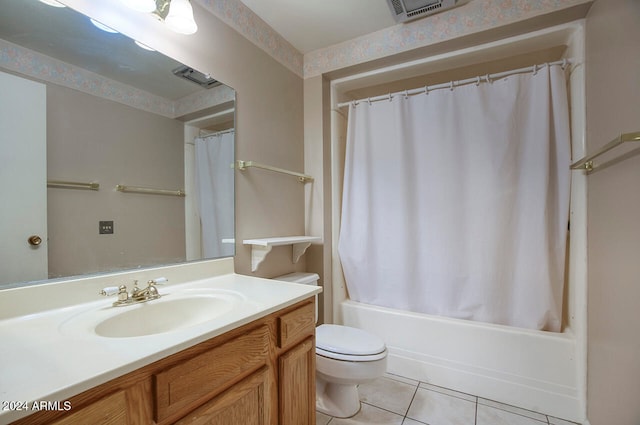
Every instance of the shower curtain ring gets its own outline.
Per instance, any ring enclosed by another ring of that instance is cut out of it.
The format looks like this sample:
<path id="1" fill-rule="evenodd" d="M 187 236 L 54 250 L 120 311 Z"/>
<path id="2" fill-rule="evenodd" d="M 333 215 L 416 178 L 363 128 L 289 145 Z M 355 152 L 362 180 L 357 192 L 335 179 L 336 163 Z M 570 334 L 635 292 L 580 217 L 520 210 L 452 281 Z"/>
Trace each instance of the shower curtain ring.
<path id="1" fill-rule="evenodd" d="M 565 70 L 567 65 L 567 59 L 565 58 L 563 58 L 561 66 L 562 71 L 563 70 Z"/>
<path id="2" fill-rule="evenodd" d="M 538 70 L 536 65 L 533 65 L 532 70 L 532 72 L 534 76 L 538 74 L 537 73 Z"/>
<path id="3" fill-rule="evenodd" d="M 371 98 L 369 97 L 368 99 L 367 97 L 367 101 L 370 107 L 372 104 Z"/>
<path id="4" fill-rule="evenodd" d="M 425 85 L 425 94 L 428 95 L 429 93 L 429 89 L 428 85 Z"/>
<path id="5" fill-rule="evenodd" d="M 392 96 L 390 92 L 388 95 L 388 99 L 391 103 L 392 99 Z"/>
<path id="6" fill-rule="evenodd" d="M 481 80 L 480 76 L 477 76 L 476 86 L 479 86 L 481 81 Z"/>
<path id="7" fill-rule="evenodd" d="M 404 95 L 405 99 L 408 99 L 409 95 L 408 94 L 408 90 L 405 90 Z"/>

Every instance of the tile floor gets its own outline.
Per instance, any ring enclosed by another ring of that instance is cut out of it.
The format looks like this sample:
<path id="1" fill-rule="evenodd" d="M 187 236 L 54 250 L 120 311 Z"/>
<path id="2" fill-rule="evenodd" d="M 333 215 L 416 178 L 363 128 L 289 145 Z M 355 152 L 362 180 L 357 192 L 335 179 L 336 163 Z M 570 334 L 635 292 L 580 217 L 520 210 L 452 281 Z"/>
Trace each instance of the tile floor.
<path id="1" fill-rule="evenodd" d="M 351 418 L 345 419 L 335 418 L 316 412 L 316 425 L 479 425 L 576 425 L 571 422 L 459 392 L 390 374 L 370 383 L 359 386 L 360 398 L 362 402 L 360 412 Z"/>

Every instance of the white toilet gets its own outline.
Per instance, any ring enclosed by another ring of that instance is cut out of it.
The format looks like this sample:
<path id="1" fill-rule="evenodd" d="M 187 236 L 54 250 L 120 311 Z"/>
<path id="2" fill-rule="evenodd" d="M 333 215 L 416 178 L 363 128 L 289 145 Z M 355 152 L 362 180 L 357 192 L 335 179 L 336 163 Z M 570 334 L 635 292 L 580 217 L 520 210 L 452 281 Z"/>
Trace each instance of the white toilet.
<path id="1" fill-rule="evenodd" d="M 341 418 L 351 417 L 360 410 L 360 404 L 357 386 L 382 376 L 386 372 L 387 350 L 383 341 L 377 337 L 365 331 L 351 327 L 336 325 L 325 324 L 316 327 L 316 406 L 317 410 L 328 415 Z M 292 273 L 274 278 L 274 279 L 297 283 L 317 285 L 319 275 L 310 273 Z M 316 322 L 317 320 L 317 302 L 316 304 Z"/>

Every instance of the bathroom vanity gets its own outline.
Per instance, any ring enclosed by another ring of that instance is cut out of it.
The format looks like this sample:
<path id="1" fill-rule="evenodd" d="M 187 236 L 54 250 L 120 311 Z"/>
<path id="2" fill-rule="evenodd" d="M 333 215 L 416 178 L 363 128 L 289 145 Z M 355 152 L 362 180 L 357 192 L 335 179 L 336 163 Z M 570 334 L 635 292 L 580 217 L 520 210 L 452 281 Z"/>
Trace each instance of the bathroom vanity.
<path id="1" fill-rule="evenodd" d="M 3 366 L 3 378 L 0 382 L 0 399 L 17 402 L 0 413 L 0 423 L 33 424 L 195 424 L 204 423 L 227 424 L 315 424 L 315 296 L 320 288 L 231 274 L 160 287 L 161 299 L 135 306 L 111 307 L 112 298 L 0 320 L 0 336 L 3 340 L 0 356 Z M 175 309 L 173 325 L 156 328 L 134 326 L 135 314 L 149 314 L 151 319 L 162 321 L 155 311 L 165 315 L 164 305 Z M 209 320 L 193 322 L 193 315 L 199 316 L 199 303 L 206 303 L 219 296 L 232 303 L 232 309 L 216 304 L 223 312 Z M 99 325 L 110 322 L 121 315 L 132 322 L 132 327 L 110 327 L 100 330 Z M 30 333 L 29 343 L 21 346 L 19 334 Z M 181 303 L 194 308 L 182 310 Z M 187 326 L 180 324 L 184 320 L 192 320 Z"/>

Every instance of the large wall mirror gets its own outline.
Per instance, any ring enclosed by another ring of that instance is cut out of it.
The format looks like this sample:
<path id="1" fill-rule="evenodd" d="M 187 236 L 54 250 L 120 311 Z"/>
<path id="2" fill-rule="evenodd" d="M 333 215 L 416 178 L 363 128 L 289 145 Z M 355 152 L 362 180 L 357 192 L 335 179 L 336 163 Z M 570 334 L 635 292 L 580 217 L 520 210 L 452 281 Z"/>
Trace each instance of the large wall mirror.
<path id="1" fill-rule="evenodd" d="M 59 278 L 139 268 L 234 255 L 234 181 L 235 91 L 207 75 L 141 46 L 121 34 L 103 31 L 85 16 L 65 7 L 54 7 L 37 0 L 0 0 L 0 177 L 2 196 L 0 211 L 0 289 L 45 282 Z"/>

